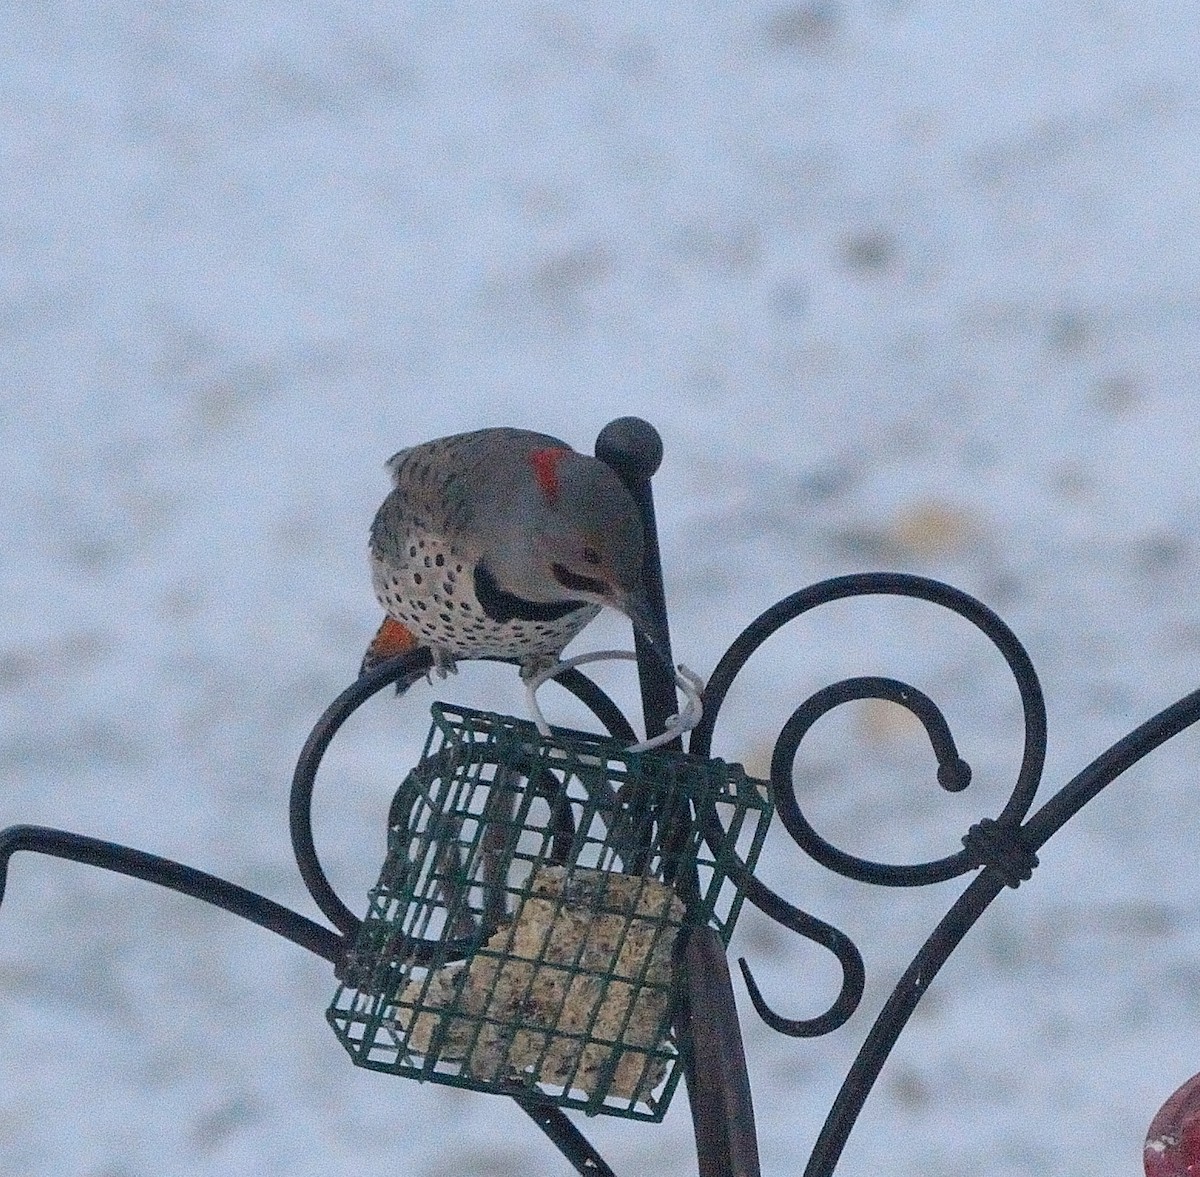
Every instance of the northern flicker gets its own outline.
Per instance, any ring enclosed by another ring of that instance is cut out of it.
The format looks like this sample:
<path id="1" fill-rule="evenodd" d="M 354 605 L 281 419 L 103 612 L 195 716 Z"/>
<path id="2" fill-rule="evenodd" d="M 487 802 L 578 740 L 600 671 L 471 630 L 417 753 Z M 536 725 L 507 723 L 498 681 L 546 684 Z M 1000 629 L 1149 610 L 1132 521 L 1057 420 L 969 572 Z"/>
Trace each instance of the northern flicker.
<path id="1" fill-rule="evenodd" d="M 387 615 L 364 657 L 363 672 L 403 651 L 428 646 L 437 669 L 452 669 L 456 659 L 490 657 L 517 659 L 526 677 L 558 659 L 564 646 L 607 605 L 623 612 L 655 647 L 658 643 L 641 594 L 643 536 L 638 507 L 614 471 L 597 459 L 582 455 L 552 436 L 511 428 L 492 428 L 452 436 L 401 450 L 386 463 L 395 485 L 377 512 L 370 533 L 370 557 L 376 596 Z"/>

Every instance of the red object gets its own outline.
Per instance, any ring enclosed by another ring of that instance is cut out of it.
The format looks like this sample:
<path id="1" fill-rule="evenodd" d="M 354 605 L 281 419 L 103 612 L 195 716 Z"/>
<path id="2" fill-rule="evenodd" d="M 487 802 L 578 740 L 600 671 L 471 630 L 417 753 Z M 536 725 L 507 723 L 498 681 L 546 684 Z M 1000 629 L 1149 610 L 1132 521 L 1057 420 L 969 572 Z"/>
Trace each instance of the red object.
<path id="1" fill-rule="evenodd" d="M 1147 1137 L 1144 1154 L 1145 1177 L 1200 1177 L 1200 1073 L 1187 1081 L 1169 1098 L 1152 1121 Z"/>
<path id="2" fill-rule="evenodd" d="M 567 448 L 537 448 L 529 454 L 528 460 L 534 471 L 537 484 L 548 503 L 552 505 L 557 501 L 560 491 L 558 467 L 570 451 Z"/>

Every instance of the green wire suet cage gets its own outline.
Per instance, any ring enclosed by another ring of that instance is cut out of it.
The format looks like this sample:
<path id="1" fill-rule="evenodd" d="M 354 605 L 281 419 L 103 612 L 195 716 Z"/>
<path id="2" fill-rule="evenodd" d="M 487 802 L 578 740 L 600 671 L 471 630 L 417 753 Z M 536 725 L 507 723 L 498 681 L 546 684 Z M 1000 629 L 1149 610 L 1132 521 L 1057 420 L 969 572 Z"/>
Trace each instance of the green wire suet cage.
<path id="1" fill-rule="evenodd" d="M 556 728 L 545 738 L 531 722 L 436 703 L 424 755 L 397 792 L 389 820 L 389 851 L 327 1017 L 357 1065 L 487 1092 L 534 1091 L 562 1106 L 649 1120 L 662 1119 L 678 1081 L 680 1054 L 673 1028 L 677 947 L 686 928 L 711 925 L 727 945 L 741 904 L 733 856 L 753 870 L 771 813 L 767 788 L 736 765 L 670 751 L 629 752 L 615 739 Z"/>

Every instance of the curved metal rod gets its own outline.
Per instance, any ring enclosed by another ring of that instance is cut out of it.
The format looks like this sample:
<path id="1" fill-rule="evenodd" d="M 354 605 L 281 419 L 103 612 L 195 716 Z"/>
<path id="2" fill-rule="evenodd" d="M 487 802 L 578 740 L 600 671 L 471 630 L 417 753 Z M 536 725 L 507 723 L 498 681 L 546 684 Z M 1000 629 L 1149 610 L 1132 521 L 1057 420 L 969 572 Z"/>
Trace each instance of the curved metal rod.
<path id="1" fill-rule="evenodd" d="M 358 678 L 332 702 L 314 726 L 301 751 L 294 771 L 289 803 L 289 821 L 293 848 L 299 870 L 307 888 L 320 910 L 350 941 L 356 936 L 361 922 L 335 892 L 322 866 L 315 847 L 312 824 L 312 803 L 317 771 L 324 755 L 337 732 L 355 710 L 390 684 L 422 673 L 432 667 L 432 656 L 427 648 L 419 648 L 388 660 Z M 632 742 L 637 738 L 628 721 L 617 706 L 598 686 L 575 668 L 561 675 L 556 681 L 589 708 L 615 739 Z M 486 659 L 490 661 L 513 661 L 508 659 Z"/>
<path id="2" fill-rule="evenodd" d="M 317 905 L 344 934 L 348 943 L 353 941 L 361 922 L 335 893 L 321 865 L 314 843 L 311 813 L 316 774 L 323 757 L 337 731 L 357 708 L 391 683 L 423 673 L 433 666 L 429 650 L 420 648 L 384 662 L 351 684 L 325 711 L 306 740 L 295 769 L 289 804 L 290 827 L 294 853 L 303 879 Z M 534 1122 L 581 1177 L 614 1177 L 612 1170 L 561 1108 L 534 1095 L 514 1095 L 515 1102 Z M 601 689 L 575 668 L 555 680 L 587 706 L 616 739 L 632 743 L 637 737 L 621 711 Z"/>
<path id="3" fill-rule="evenodd" d="M 215 876 L 170 860 L 125 846 L 53 828 L 19 824 L 0 831 L 0 903 L 4 894 L 11 855 L 22 850 L 50 855 L 98 867 L 156 884 L 225 909 L 289 940 L 340 967 L 346 942 L 332 931 L 260 895 Z M 516 1100 L 582 1177 L 614 1177 L 611 1169 L 561 1109 L 527 1096 Z"/>
<path id="4" fill-rule="evenodd" d="M 901 978 L 878 1016 L 851 1067 L 818 1137 L 803 1177 L 831 1177 L 850 1133 L 891 1050 L 933 977 L 962 938 L 1005 885 L 998 872 L 985 868 L 969 885 L 928 939 Z"/>
<path id="5" fill-rule="evenodd" d="M 722 704 L 735 677 L 761 645 L 787 623 L 814 608 L 844 598 L 868 595 L 904 596 L 924 600 L 954 612 L 977 627 L 995 645 L 1012 672 L 1020 695 L 1025 725 L 1023 758 L 1014 790 L 998 819 L 1006 823 L 1023 819 L 1033 801 L 1044 764 L 1046 745 L 1046 716 L 1044 699 L 1035 669 L 1018 638 L 996 613 L 972 596 L 939 581 L 903 573 L 861 573 L 830 579 L 791 594 L 764 612 L 747 626 L 724 654 L 709 679 L 704 695 L 704 715 L 690 736 L 689 751 L 704 756 L 709 755 L 714 727 Z"/>
<path id="6" fill-rule="evenodd" d="M 638 738 L 632 726 L 616 704 L 590 678 L 574 668 L 558 677 L 557 682 L 571 693 L 593 713 L 611 737 L 618 740 L 635 742 Z"/>
<path id="7" fill-rule="evenodd" d="M 730 874 L 744 891 L 745 898 L 777 922 L 831 951 L 843 970 L 843 981 L 837 999 L 825 1013 L 809 1019 L 788 1019 L 774 1012 L 767 1003 L 744 957 L 738 959 L 738 964 L 756 1012 L 773 1029 L 792 1037 L 817 1037 L 837 1029 L 854 1013 L 861 1001 L 865 985 L 865 966 L 857 946 L 840 930 L 789 904 L 748 872 L 742 875 L 731 869 Z"/>
<path id="8" fill-rule="evenodd" d="M 852 940 L 838 929 L 790 904 L 760 881 L 737 855 L 715 812 L 698 815 L 703 838 L 716 859 L 726 863 L 728 876 L 747 901 L 752 903 L 771 919 L 828 950 L 837 958 L 843 973 L 839 994 L 828 1010 L 822 1014 L 808 1019 L 788 1019 L 774 1012 L 767 1004 L 745 958 L 739 958 L 738 964 L 754 1007 L 764 1021 L 779 1032 L 794 1037 L 816 1037 L 835 1030 L 852 1015 L 861 1001 L 865 983 L 865 969 L 861 954 Z"/>
<path id="9" fill-rule="evenodd" d="M 21 849 L 88 864 L 166 887 L 180 893 L 212 904 L 280 935 L 339 966 L 345 943 L 333 931 L 263 896 L 215 876 L 177 862 L 125 846 L 58 829 L 32 825 L 15 825 L 0 832 L 0 898 L 2 902 L 10 857 Z"/>
<path id="10" fill-rule="evenodd" d="M 794 761 L 800 743 L 815 722 L 833 708 L 847 702 L 869 698 L 885 699 L 905 707 L 923 723 L 938 762 L 937 781 L 946 791 L 956 792 L 965 789 L 971 780 L 971 768 L 959 755 L 946 720 L 931 699 L 913 687 L 894 679 L 866 676 L 844 680 L 815 693 L 795 711 L 782 729 L 773 753 L 770 776 L 776 808 L 792 839 L 815 860 L 836 873 L 867 883 L 895 886 L 915 886 L 944 881 L 964 873 L 978 865 L 966 848 L 935 861 L 909 865 L 885 864 L 854 856 L 833 846 L 814 829 L 799 809 L 793 774 Z"/>
<path id="11" fill-rule="evenodd" d="M 1200 690 L 1196 690 L 1159 712 L 1109 748 L 1074 777 L 1043 805 L 1024 825 L 1022 833 L 1031 850 L 1037 850 L 1090 800 L 1130 767 L 1167 741 L 1200 720 Z"/>
<path id="12" fill-rule="evenodd" d="M 968 787 L 973 776 L 969 765 L 960 756 L 945 718 L 934 702 L 917 688 L 896 679 L 874 676 L 862 676 L 842 680 L 817 692 L 798 709 L 796 715 L 804 714 L 804 720 L 798 728 L 797 745 L 814 722 L 835 707 L 847 702 L 871 698 L 886 700 L 906 708 L 923 724 L 938 763 L 937 782 L 945 791 L 958 792 Z"/>
<path id="13" fill-rule="evenodd" d="M 332 702 L 319 719 L 306 740 L 295 767 L 289 801 L 289 824 L 294 854 L 304 883 L 319 909 L 350 941 L 357 935 L 361 922 L 337 895 L 325 874 L 316 851 L 312 826 L 312 801 L 317 769 L 331 741 L 346 719 L 361 705 L 385 687 L 401 679 L 429 670 L 434 663 L 429 648 L 418 648 L 391 659 L 359 677 Z"/>
<path id="14" fill-rule="evenodd" d="M 988 866 L 971 882 L 932 933 L 901 978 L 875 1022 L 846 1077 L 816 1143 L 803 1177 L 828 1177 L 833 1173 L 850 1133 L 891 1050 L 924 992 L 953 950 L 1005 886 L 1016 882 L 1006 878 L 1003 866 Z M 1030 853 L 1041 847 L 1072 816 L 1135 763 L 1200 719 L 1200 690 L 1193 692 L 1152 717 L 1100 755 L 1050 798 L 1024 825 L 1007 823 L 1009 835 L 1023 844 Z"/>
<path id="15" fill-rule="evenodd" d="M 936 580 L 900 573 L 862 573 L 830 579 L 796 592 L 765 611 L 745 628 L 718 662 L 704 691 L 704 714 L 690 737 L 689 752 L 708 757 L 717 716 L 731 684 L 752 655 L 778 630 L 807 611 L 839 599 L 867 595 L 899 595 L 928 601 L 970 620 L 997 647 L 1014 676 L 1022 703 L 1025 727 L 1024 750 L 1015 788 L 999 819 L 1007 826 L 1019 823 L 1030 807 L 1040 779 L 1046 751 L 1046 714 L 1042 691 L 1033 664 L 1017 637 L 1000 617 L 972 596 Z M 772 918 L 832 951 L 843 968 L 843 988 L 833 1007 L 818 1019 L 786 1019 L 769 1008 L 744 961 L 739 962 L 757 1013 L 771 1026 L 789 1035 L 818 1035 L 842 1025 L 861 1001 L 865 971 L 859 950 L 842 932 L 794 907 L 744 872 L 738 881 L 751 901 Z M 819 693 L 799 710 L 811 707 L 809 723 L 815 721 L 817 711 L 840 702 L 839 691 L 865 693 L 846 697 L 871 697 L 864 684 L 875 683 L 880 697 L 912 706 L 926 728 L 939 760 L 938 782 L 951 789 L 965 786 L 970 768 L 957 755 L 949 728 L 933 701 L 894 679 L 851 679 Z M 931 882 L 943 870 L 947 879 L 979 865 L 978 858 L 966 849 L 939 864 L 916 867 L 930 877 L 911 881 Z M 781 788 L 775 762 L 786 756 L 783 732 L 773 754 L 772 791 L 791 834 L 797 813 L 788 812 L 788 791 Z M 888 878 L 871 881 L 905 881 L 906 866 L 875 864 Z M 805 720 L 792 718 L 797 729 Z"/>

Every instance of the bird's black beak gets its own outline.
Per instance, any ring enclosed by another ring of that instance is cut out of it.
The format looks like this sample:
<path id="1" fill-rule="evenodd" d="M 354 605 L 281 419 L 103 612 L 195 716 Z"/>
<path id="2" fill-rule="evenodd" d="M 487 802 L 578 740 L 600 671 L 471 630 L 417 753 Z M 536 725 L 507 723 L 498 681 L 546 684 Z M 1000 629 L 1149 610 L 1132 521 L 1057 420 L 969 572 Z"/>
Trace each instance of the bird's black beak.
<path id="1" fill-rule="evenodd" d="M 634 628 L 661 664 L 674 679 L 675 671 L 671 656 L 669 636 L 663 623 L 659 622 L 655 612 L 650 606 L 643 589 L 638 588 L 612 603 L 629 618 Z"/>

